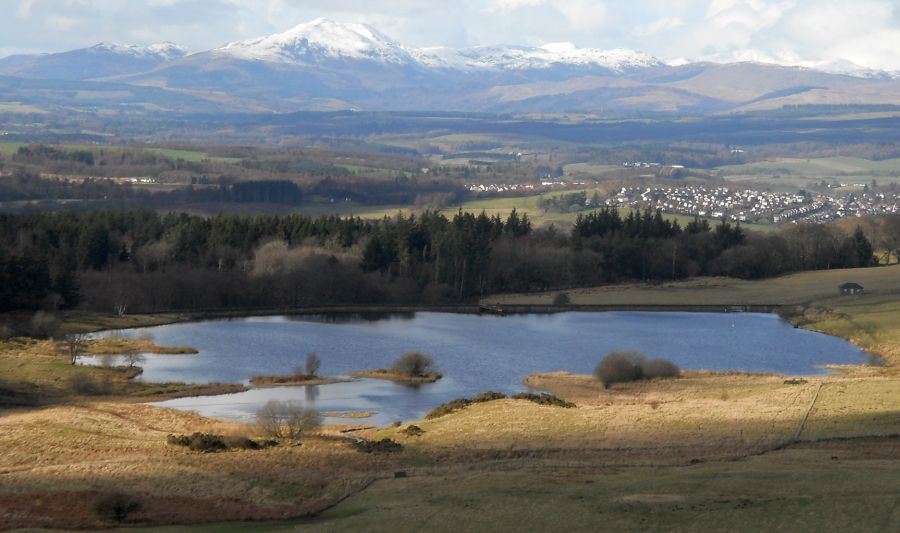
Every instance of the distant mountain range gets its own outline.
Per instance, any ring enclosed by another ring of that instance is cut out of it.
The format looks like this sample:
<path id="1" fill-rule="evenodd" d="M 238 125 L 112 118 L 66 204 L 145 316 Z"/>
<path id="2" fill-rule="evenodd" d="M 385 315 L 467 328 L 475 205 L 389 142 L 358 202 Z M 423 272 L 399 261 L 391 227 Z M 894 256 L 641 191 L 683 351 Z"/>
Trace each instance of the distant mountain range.
<path id="1" fill-rule="evenodd" d="M 231 43 L 216 49 L 192 54 L 171 43 L 142 47 L 105 44 L 62 53 L 0 58 L 0 103 L 158 111 L 283 112 L 306 110 L 409 110 L 532 113 L 580 112 L 609 113 L 712 113 L 775 109 L 792 105 L 900 105 L 900 81 L 893 73 L 869 71 L 846 64 L 834 64 L 835 69 L 854 75 L 759 63 L 695 63 L 673 66 L 641 52 L 619 49 L 606 51 L 557 42 L 540 47 L 495 46 L 464 49 L 434 48 L 423 49 L 406 46 L 369 26 L 318 19 L 279 34 Z"/>

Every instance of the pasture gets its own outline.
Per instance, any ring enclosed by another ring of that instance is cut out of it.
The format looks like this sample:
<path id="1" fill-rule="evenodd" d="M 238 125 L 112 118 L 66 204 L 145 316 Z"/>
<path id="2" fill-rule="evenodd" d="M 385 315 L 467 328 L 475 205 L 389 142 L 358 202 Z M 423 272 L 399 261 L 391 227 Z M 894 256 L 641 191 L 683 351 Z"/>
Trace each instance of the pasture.
<path id="1" fill-rule="evenodd" d="M 790 187 L 799 188 L 819 183 L 824 179 L 827 183 L 836 182 L 851 185 L 867 185 L 875 178 L 880 186 L 900 182 L 900 159 L 889 159 L 877 161 L 854 157 L 827 157 L 811 159 L 791 158 L 776 158 L 764 161 L 747 163 L 742 165 L 721 166 L 717 169 L 722 177 L 739 185 L 743 182 L 767 183 L 774 187 Z"/>
<path id="2" fill-rule="evenodd" d="M 551 305 L 558 292 L 567 292 L 573 305 L 720 305 L 725 306 L 748 305 L 802 305 L 817 302 L 840 308 L 865 309 L 880 294 L 892 301 L 900 293 L 900 265 L 863 269 L 840 269 L 797 273 L 764 280 L 752 281 L 727 278 L 702 278 L 659 284 L 623 284 L 581 289 L 536 293 L 493 295 L 482 298 L 483 303 L 526 305 Z M 854 281 L 863 285 L 868 293 L 861 297 L 841 296 L 837 286 L 848 281 Z"/>

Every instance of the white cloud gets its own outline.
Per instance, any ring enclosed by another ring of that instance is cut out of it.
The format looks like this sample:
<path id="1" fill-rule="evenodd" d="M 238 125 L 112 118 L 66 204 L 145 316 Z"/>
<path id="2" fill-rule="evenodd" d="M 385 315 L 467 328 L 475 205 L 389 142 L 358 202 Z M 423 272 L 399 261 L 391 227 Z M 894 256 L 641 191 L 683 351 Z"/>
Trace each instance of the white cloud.
<path id="1" fill-rule="evenodd" d="M 56 51 L 89 46 L 101 40 L 141 44 L 170 39 L 195 50 L 209 49 L 231 41 L 277 32 L 320 16 L 373 25 L 399 41 L 416 46 L 444 46 L 459 47 L 490 44 L 540 44 L 569 41 L 583 47 L 638 49 L 665 59 L 748 59 L 810 65 L 843 61 L 880 69 L 900 70 L 900 0 L 631 0 L 627 2 L 576 0 L 394 0 L 377 3 L 367 0 L 110 0 L 2 0 L 10 3 L 11 17 L 0 17 L 3 50 L 37 52 Z"/>
<path id="2" fill-rule="evenodd" d="M 641 36 L 655 35 L 655 34 L 680 27 L 684 25 L 684 21 L 679 17 L 665 17 L 653 21 L 648 24 L 643 26 L 639 26 L 635 28 L 635 34 Z"/>
<path id="3" fill-rule="evenodd" d="M 17 8 L 17 16 L 21 18 L 25 18 L 29 16 L 32 8 L 36 0 L 20 0 L 19 4 Z"/>

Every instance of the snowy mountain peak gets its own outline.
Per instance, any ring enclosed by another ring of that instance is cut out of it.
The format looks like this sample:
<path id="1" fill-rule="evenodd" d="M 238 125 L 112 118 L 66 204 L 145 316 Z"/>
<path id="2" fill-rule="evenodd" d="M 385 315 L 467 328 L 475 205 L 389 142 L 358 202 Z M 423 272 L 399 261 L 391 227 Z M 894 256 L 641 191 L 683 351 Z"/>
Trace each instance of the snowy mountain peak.
<path id="1" fill-rule="evenodd" d="M 360 59 L 386 63 L 433 68 L 469 70 L 507 70 L 544 69 L 556 66 L 599 67 L 617 72 L 662 65 L 662 62 L 644 53 L 620 49 L 608 51 L 578 47 L 571 43 L 553 43 L 538 47 L 512 46 L 492 46 L 461 50 L 446 48 L 417 48 L 407 47 L 369 26 L 362 24 L 339 23 L 325 18 L 321 18 L 299 25 L 282 33 L 228 44 L 214 51 L 243 59 L 288 63 L 314 63 L 323 59 Z"/>
<path id="2" fill-rule="evenodd" d="M 123 45 L 115 43 L 101 42 L 87 50 L 94 52 L 103 52 L 146 59 L 154 59 L 163 62 L 170 61 L 184 57 L 188 54 L 187 50 L 173 43 L 168 42 L 153 44 L 147 46 L 131 45 Z"/>
<path id="3" fill-rule="evenodd" d="M 543 69 L 555 66 L 599 67 L 619 72 L 641 68 L 655 67 L 665 65 L 661 61 L 644 53 L 625 49 L 603 50 L 588 48 L 580 48 L 569 42 L 551 43 L 538 47 L 511 46 L 507 47 L 483 47 L 462 51 L 463 55 L 486 66 L 497 68 L 518 70 L 531 69 Z"/>
<path id="4" fill-rule="evenodd" d="M 276 62 L 304 62 L 313 61 L 321 57 L 333 59 L 363 59 L 402 64 L 415 62 L 413 56 L 403 46 L 368 25 L 339 23 L 325 18 L 319 18 L 307 23 L 301 24 L 285 32 L 264 37 L 231 43 L 215 51 L 242 58 Z"/>

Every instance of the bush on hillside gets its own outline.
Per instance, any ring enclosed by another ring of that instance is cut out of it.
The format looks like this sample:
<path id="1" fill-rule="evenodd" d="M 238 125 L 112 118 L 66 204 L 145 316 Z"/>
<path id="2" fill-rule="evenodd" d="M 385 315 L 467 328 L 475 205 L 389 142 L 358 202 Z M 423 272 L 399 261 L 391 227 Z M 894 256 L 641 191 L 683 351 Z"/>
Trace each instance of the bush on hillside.
<path id="1" fill-rule="evenodd" d="M 118 492 L 99 496 L 94 503 L 94 509 L 96 514 L 103 519 L 120 523 L 125 521 L 129 515 L 142 509 L 142 502 L 133 496 L 125 493 Z"/>
<path id="2" fill-rule="evenodd" d="M 465 408 L 472 402 L 466 398 L 458 398 L 435 407 L 426 414 L 426 419 L 432 419 L 447 415 Z"/>
<path id="3" fill-rule="evenodd" d="M 401 444 L 388 438 L 384 438 L 378 441 L 361 440 L 353 442 L 353 445 L 356 450 L 362 453 L 393 453 L 401 451 L 403 447 Z"/>
<path id="4" fill-rule="evenodd" d="M 571 304 L 571 298 L 567 292 L 560 292 L 554 297 L 553 304 L 557 306 L 566 306 Z"/>
<path id="5" fill-rule="evenodd" d="M 191 435 L 169 435 L 166 442 L 171 445 L 183 446 L 195 451 L 210 453 L 224 451 L 228 449 L 223 437 L 219 435 L 196 432 Z"/>
<path id="6" fill-rule="evenodd" d="M 531 393 L 520 393 L 510 397 L 513 399 L 530 401 L 538 404 L 566 408 L 571 408 L 576 407 L 574 403 L 563 400 L 552 394 L 546 393 L 537 394 Z"/>

